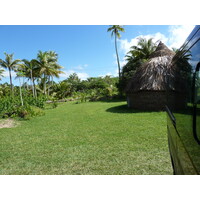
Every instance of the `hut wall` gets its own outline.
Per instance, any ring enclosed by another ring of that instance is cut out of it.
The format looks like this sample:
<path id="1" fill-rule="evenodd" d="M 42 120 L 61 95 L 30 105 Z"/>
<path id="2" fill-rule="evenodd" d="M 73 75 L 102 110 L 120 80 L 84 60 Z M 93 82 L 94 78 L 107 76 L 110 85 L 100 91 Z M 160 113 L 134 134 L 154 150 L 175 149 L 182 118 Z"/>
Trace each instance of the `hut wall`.
<path id="1" fill-rule="evenodd" d="M 180 92 L 170 91 L 169 93 L 168 91 L 167 98 L 167 105 L 171 110 L 176 111 L 186 109 L 187 105 L 187 98 L 186 93 Z"/>
<path id="2" fill-rule="evenodd" d="M 166 101 L 166 92 L 164 91 L 138 91 L 140 92 L 130 93 L 132 94 L 127 94 L 127 99 L 128 107 L 141 110 L 150 110 L 154 111 L 165 110 L 165 106 L 167 102 Z"/>
<path id="3" fill-rule="evenodd" d="M 186 97 L 184 93 L 180 93 L 172 91 L 167 93 L 166 95 L 166 91 L 138 91 L 140 92 L 136 92 L 129 94 L 127 94 L 127 103 L 129 108 L 131 108 L 145 111 L 145 110 L 149 111 L 148 110 L 154 111 L 165 110 L 165 107 L 166 105 L 173 110 L 175 109 L 177 110 L 184 109 L 187 105 Z"/>

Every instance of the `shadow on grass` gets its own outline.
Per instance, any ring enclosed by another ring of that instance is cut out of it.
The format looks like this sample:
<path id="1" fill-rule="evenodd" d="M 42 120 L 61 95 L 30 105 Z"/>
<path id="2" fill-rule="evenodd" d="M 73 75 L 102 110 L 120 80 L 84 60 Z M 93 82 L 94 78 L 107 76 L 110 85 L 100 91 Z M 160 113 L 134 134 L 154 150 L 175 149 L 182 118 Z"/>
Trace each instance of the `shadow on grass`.
<path id="1" fill-rule="evenodd" d="M 121 114 L 126 113 L 131 113 L 129 114 L 134 113 L 144 113 L 157 112 L 161 112 L 159 111 L 149 111 L 139 110 L 128 108 L 127 104 L 123 104 L 125 105 L 115 106 L 107 109 L 106 112 L 117 113 L 123 113 Z"/>
<path id="2" fill-rule="evenodd" d="M 108 103 L 123 102 L 127 100 L 125 99 L 121 99 L 117 98 L 119 99 L 106 99 L 102 100 L 104 99 L 98 101 Z"/>

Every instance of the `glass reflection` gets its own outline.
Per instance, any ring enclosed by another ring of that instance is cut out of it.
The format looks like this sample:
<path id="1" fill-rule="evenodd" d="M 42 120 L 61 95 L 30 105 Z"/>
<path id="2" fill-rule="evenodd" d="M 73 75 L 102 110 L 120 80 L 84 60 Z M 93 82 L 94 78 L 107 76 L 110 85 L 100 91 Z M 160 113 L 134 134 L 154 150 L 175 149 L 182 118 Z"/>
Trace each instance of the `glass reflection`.
<path id="1" fill-rule="evenodd" d="M 195 141 L 194 126 L 196 126 L 196 136 L 200 139 L 200 75 L 199 71 L 195 73 L 197 65 L 200 59 L 200 42 L 197 42 L 193 47 L 188 50 L 187 46 L 186 46 L 178 51 L 172 62 L 171 70 L 170 75 L 169 82 L 168 105 L 176 119 L 176 128 L 180 136 L 180 140 L 177 140 L 177 148 L 178 156 L 182 162 L 181 164 L 189 174 L 191 170 L 191 162 L 200 174 L 200 145 L 198 144 L 197 137 Z M 195 111 L 197 115 L 197 118 L 194 118 Z M 183 145 L 186 150 L 185 152 L 183 149 Z M 189 163 L 188 159 L 193 160 Z"/>

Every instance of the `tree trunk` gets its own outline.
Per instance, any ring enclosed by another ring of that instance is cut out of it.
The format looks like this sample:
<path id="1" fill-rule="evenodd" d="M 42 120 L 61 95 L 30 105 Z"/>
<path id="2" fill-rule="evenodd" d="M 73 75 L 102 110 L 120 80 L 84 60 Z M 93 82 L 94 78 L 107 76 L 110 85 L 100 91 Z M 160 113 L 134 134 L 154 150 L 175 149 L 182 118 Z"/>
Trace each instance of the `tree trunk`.
<path id="1" fill-rule="evenodd" d="M 53 79 L 53 75 L 52 78 L 51 84 L 53 87 L 54 84 Z"/>
<path id="2" fill-rule="evenodd" d="M 19 77 L 19 81 L 20 85 L 19 88 L 20 86 L 19 90 L 20 88 L 20 94 L 21 104 L 23 107 L 23 101 L 21 88 L 21 82 Z"/>
<path id="3" fill-rule="evenodd" d="M 35 96 L 34 91 L 34 85 L 33 81 L 32 70 L 29 72 L 31 72 L 31 76 L 32 86 L 33 98 Z"/>
<path id="4" fill-rule="evenodd" d="M 29 91 L 29 89 L 28 80 L 26 83 L 27 91 Z"/>
<path id="5" fill-rule="evenodd" d="M 10 85 L 11 88 L 11 95 L 13 95 L 13 88 L 12 81 L 11 70 L 12 69 L 8 68 L 9 70 L 10 82 L 11 87 Z"/>
<path id="6" fill-rule="evenodd" d="M 118 66 L 119 80 L 121 79 L 120 65 L 119 60 L 117 46 L 117 42 L 116 33 L 115 36 L 115 47 L 117 59 Z"/>
<path id="7" fill-rule="evenodd" d="M 25 79 L 23 75 L 23 82 L 24 92 L 26 90 L 25 85 Z"/>
<path id="8" fill-rule="evenodd" d="M 119 93 L 122 98 L 122 94 L 121 83 L 121 74 L 120 65 L 118 53 L 117 48 L 117 42 L 116 33 L 115 36 L 115 47 L 117 59 L 118 66 L 119 80 Z"/>
<path id="9" fill-rule="evenodd" d="M 49 92 L 50 86 L 50 76 L 48 76 L 48 96 L 49 98 L 49 94 L 50 90 Z"/>
<path id="10" fill-rule="evenodd" d="M 43 90 L 44 88 L 44 93 L 46 97 L 46 77 L 44 73 L 44 86 Z"/>
<path id="11" fill-rule="evenodd" d="M 36 99 L 37 99 L 37 93 L 35 83 L 35 79 L 33 77 L 33 83 L 35 95 Z"/>

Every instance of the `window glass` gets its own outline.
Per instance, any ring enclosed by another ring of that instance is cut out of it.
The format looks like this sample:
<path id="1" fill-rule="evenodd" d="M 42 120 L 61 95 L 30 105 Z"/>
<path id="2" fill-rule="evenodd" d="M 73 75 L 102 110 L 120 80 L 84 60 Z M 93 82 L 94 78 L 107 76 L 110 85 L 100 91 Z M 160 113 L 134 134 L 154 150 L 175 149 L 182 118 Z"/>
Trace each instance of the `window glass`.
<path id="1" fill-rule="evenodd" d="M 196 168 L 200 172 L 200 146 L 195 138 L 194 129 L 193 131 L 194 119 L 193 117 L 195 105 L 197 106 L 196 112 L 197 116 L 196 120 L 196 125 L 197 129 L 196 136 L 200 138 L 200 73 L 195 73 L 197 64 L 200 62 L 200 40 L 190 49 L 182 49 L 177 55 L 173 65 L 174 75 L 175 78 L 173 88 L 174 88 L 173 92 L 174 98 L 174 106 L 173 113 L 176 119 L 176 128 L 181 139 L 181 141 L 185 147 L 190 157 Z M 178 156 L 182 156 L 182 161 L 185 155 L 182 154 L 182 151 L 180 151 Z"/>
<path id="2" fill-rule="evenodd" d="M 195 84 L 194 99 L 194 105 L 196 117 L 195 116 L 196 124 L 196 128 L 195 133 L 194 133 L 196 138 L 195 138 L 198 143 L 200 144 L 200 75 L 199 66 L 198 67 L 198 68 L 195 74 L 194 78 Z M 200 65 L 200 61 L 199 63 L 198 65 Z"/>

